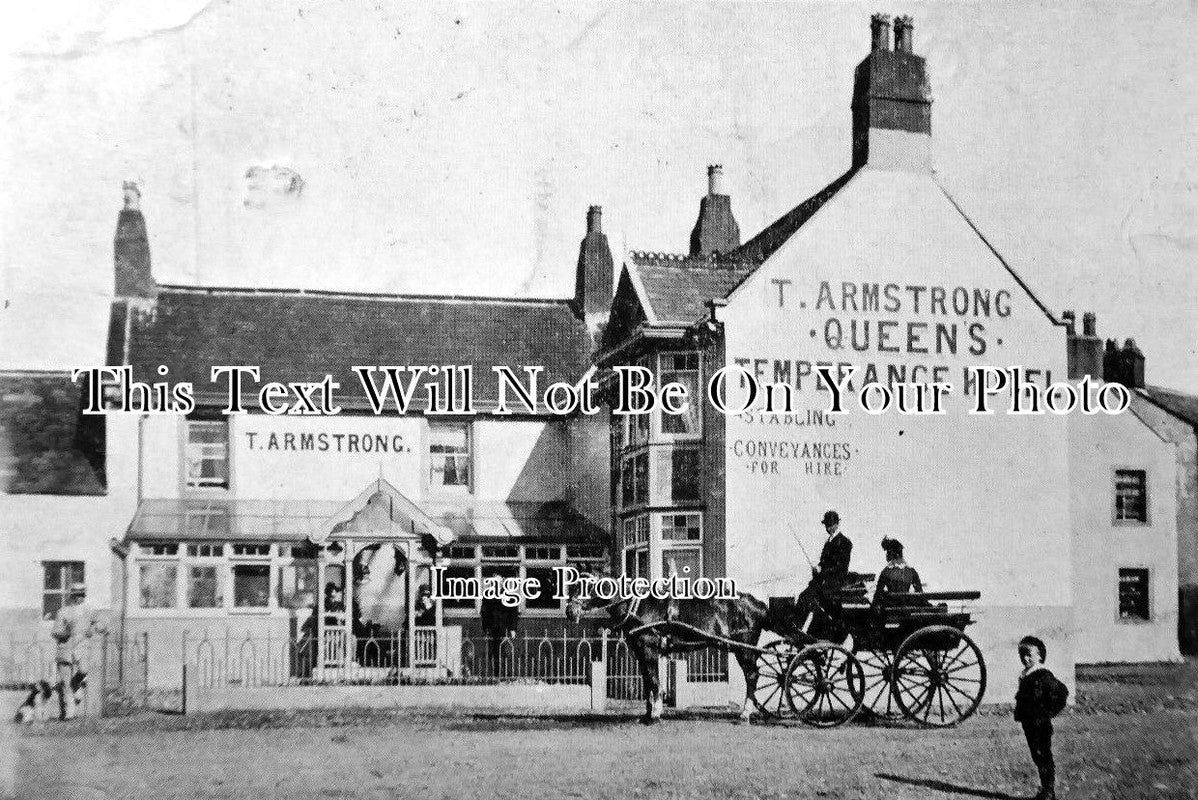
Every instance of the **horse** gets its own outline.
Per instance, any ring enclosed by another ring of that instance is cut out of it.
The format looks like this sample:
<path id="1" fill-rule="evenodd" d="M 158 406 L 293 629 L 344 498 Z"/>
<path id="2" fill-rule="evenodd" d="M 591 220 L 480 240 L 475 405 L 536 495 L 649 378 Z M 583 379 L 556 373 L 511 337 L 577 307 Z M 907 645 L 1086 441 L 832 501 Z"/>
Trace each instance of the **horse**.
<path id="1" fill-rule="evenodd" d="M 758 675 L 757 661 L 760 651 L 756 648 L 760 637 L 765 630 L 784 635 L 793 633 L 793 624 L 788 620 L 775 619 L 767 605 L 751 595 L 741 593 L 734 599 L 689 599 L 623 598 L 605 604 L 600 600 L 582 597 L 580 585 L 575 584 L 568 595 L 566 616 L 573 623 L 579 622 L 586 611 L 606 610 L 610 618 L 606 627 L 616 633 L 622 633 L 637 662 L 645 690 L 646 712 L 640 721 L 645 725 L 660 721 L 663 709 L 657 666 L 659 655 L 699 650 L 714 644 L 732 651 L 745 677 L 746 695 L 737 720 L 742 723 L 750 720 Z"/>

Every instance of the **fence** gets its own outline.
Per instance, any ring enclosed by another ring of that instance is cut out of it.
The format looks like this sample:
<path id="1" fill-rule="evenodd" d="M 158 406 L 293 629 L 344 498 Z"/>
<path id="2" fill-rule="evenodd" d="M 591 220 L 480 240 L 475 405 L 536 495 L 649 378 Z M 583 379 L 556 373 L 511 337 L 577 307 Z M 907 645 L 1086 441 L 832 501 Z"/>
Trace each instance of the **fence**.
<path id="1" fill-rule="evenodd" d="M 409 664 L 407 639 L 399 633 L 378 637 L 342 637 L 335 648 L 325 647 L 322 655 L 314 639 L 240 635 L 227 631 L 222 635 L 184 635 L 183 658 L 198 685 L 206 688 L 287 686 L 317 684 L 380 685 L 471 685 L 519 682 L 587 684 L 591 662 L 601 657 L 603 640 L 571 636 L 564 630 L 558 635 L 463 638 L 450 629 L 418 628 L 413 642 L 414 664 Z"/>
<path id="2" fill-rule="evenodd" d="M 88 692 L 88 697 L 97 697 L 102 715 L 115 715 L 139 709 L 176 710 L 181 702 L 181 691 L 152 691 L 148 686 L 149 636 L 144 633 L 124 636 L 111 632 L 84 637 L 75 642 L 70 655 L 76 670 L 86 674 L 87 683 L 100 691 Z M 58 643 L 48 636 L 36 636 L 26 639 L 11 636 L 0 644 L 0 689 L 26 690 L 42 680 L 54 686 L 58 683 L 57 662 Z"/>
<path id="3" fill-rule="evenodd" d="M 102 634 L 79 641 L 75 657 L 100 692 L 96 694 L 102 715 L 116 715 L 144 709 L 179 712 L 184 708 L 184 686 L 172 682 L 169 689 L 156 688 L 150 679 L 151 646 L 155 649 L 155 663 L 166 661 L 184 664 L 194 687 L 217 690 L 312 686 L 589 686 L 593 672 L 607 700 L 644 701 L 643 678 L 635 657 L 623 637 L 572 635 L 567 632 L 502 637 L 460 637 L 460 629 L 416 628 L 411 649 L 401 633 L 376 637 L 347 637 L 338 652 L 320 651 L 312 637 L 240 634 L 227 629 L 219 633 L 185 633 L 181 645 L 143 632 L 128 635 Z M 25 689 L 42 680 L 56 683 L 56 642 L 44 636 L 0 641 L 0 688 Z M 685 654 L 687 683 L 710 685 L 713 690 L 728 680 L 728 654 L 710 648 Z M 669 701 L 676 687 L 664 679 L 661 686 Z"/>

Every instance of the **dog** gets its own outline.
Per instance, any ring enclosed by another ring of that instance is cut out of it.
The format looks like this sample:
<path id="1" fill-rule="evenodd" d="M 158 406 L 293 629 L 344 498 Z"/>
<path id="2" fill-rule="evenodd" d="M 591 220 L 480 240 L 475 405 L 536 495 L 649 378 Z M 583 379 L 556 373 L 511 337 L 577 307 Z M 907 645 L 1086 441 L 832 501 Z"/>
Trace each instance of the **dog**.
<path id="1" fill-rule="evenodd" d="M 48 721 L 52 715 L 54 689 L 48 681 L 42 680 L 33 684 L 28 695 L 18 710 L 14 721 L 25 724 Z"/>
<path id="2" fill-rule="evenodd" d="M 73 693 L 76 706 L 83 704 L 86 700 L 87 673 L 77 668 L 72 675 L 70 689 Z"/>

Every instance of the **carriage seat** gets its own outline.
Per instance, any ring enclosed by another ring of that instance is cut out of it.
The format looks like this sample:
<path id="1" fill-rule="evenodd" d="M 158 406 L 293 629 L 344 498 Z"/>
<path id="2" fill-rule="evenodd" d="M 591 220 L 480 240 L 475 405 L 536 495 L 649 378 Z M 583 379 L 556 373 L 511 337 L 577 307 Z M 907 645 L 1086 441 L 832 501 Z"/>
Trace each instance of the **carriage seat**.
<path id="1" fill-rule="evenodd" d="M 868 573 L 854 573 L 850 572 L 835 593 L 836 598 L 843 604 L 849 604 L 868 603 L 869 597 L 869 585 L 876 580 L 876 574 Z"/>

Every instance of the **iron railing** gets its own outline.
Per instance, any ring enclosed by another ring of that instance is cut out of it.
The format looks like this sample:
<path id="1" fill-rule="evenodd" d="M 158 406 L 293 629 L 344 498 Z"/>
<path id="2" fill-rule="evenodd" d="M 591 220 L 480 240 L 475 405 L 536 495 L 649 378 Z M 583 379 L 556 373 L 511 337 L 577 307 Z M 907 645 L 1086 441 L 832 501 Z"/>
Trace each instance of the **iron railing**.
<path id="1" fill-rule="evenodd" d="M 589 681 L 591 661 L 602 657 L 603 640 L 569 635 L 569 633 L 499 637 L 457 638 L 433 628 L 416 628 L 412 648 L 411 665 L 407 638 L 400 633 L 369 637 L 339 636 L 318 648 L 315 638 L 241 634 L 228 630 L 214 635 L 208 632 L 184 636 L 183 661 L 200 687 L 260 687 L 334 683 L 376 685 L 427 684 L 475 684 L 525 682 L 584 684 Z"/>

